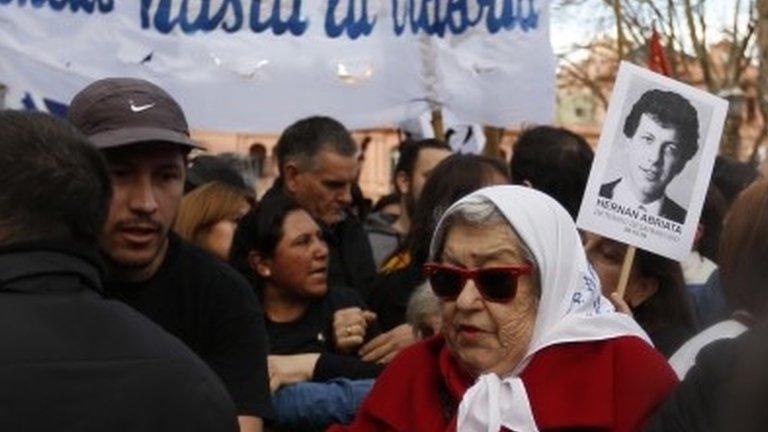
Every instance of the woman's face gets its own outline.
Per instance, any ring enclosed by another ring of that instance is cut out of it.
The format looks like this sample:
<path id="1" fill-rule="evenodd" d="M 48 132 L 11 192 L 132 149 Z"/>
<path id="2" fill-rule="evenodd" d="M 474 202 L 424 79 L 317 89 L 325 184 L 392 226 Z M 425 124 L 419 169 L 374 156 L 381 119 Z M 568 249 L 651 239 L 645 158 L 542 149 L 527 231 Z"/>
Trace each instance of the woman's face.
<path id="1" fill-rule="evenodd" d="M 233 217 L 221 220 L 211 226 L 207 229 L 202 241 L 201 247 L 206 250 L 212 253 L 220 259 L 224 261 L 228 260 L 229 253 L 236 228 L 239 221 L 250 209 L 250 205 L 244 201 L 241 206 Z"/>
<path id="2" fill-rule="evenodd" d="M 526 353 L 531 339 L 537 313 L 538 300 L 532 276 L 524 275 L 517 278 L 517 295 L 505 302 L 493 302 L 483 299 L 474 282 L 469 280 L 455 301 L 441 300 L 443 322 L 442 331 L 455 357 L 465 370 L 474 375 L 491 372 L 503 375 L 510 373 Z M 444 263 L 470 269 L 498 266 L 521 265 L 526 263 L 520 242 L 505 222 L 480 227 L 459 223 L 449 228 L 442 257 Z"/>
<path id="3" fill-rule="evenodd" d="M 304 298 L 319 297 L 325 295 L 327 290 L 328 248 L 325 242 L 321 229 L 311 216 L 304 210 L 294 210 L 288 214 L 283 223 L 283 235 L 276 247 L 272 259 L 267 261 L 268 273 L 267 278 L 270 284 L 292 296 Z"/>
<path id="4" fill-rule="evenodd" d="M 617 289 L 624 257 L 628 246 L 592 233 L 584 233 L 586 256 L 599 276 L 603 295 L 608 296 Z M 652 296 L 658 290 L 658 283 L 655 279 L 639 275 L 634 266 L 629 277 L 625 291 L 625 300 L 630 307 L 635 308 Z"/>

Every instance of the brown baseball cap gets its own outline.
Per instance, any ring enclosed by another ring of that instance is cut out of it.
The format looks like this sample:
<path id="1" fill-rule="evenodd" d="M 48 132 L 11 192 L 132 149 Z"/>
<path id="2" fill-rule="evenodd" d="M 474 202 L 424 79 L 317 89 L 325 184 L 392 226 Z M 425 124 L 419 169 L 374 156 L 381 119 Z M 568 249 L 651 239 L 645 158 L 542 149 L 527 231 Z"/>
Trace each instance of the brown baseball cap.
<path id="1" fill-rule="evenodd" d="M 80 91 L 72 100 L 68 112 L 68 118 L 97 148 L 106 149 L 143 142 L 154 141 L 175 143 L 188 148 L 202 148 L 191 140 L 188 126 L 184 113 L 179 105 L 166 91 L 146 80 L 130 78 L 107 78 L 95 82 Z"/>

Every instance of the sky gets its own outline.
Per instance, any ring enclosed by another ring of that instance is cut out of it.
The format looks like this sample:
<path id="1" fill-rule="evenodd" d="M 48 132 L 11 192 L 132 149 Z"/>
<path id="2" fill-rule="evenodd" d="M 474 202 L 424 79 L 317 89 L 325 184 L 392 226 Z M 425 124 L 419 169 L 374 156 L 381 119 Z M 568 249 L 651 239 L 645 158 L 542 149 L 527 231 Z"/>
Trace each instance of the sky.
<path id="1" fill-rule="evenodd" d="M 602 25 L 604 31 L 608 31 L 615 36 L 615 28 L 612 24 L 612 10 L 603 5 L 603 0 L 587 0 L 587 6 L 576 7 L 572 6 L 565 8 L 558 7 L 559 0 L 551 0 L 552 8 L 551 34 L 553 47 L 556 53 L 566 52 L 575 43 L 584 43 L 596 37 L 599 33 L 600 23 L 596 17 L 606 17 L 611 18 L 606 24 Z M 732 21 L 737 0 L 707 0 L 705 16 L 707 20 L 709 41 L 717 35 L 724 25 L 729 25 Z M 601 13 L 595 13 L 595 4 L 598 4 L 597 9 Z M 747 4 L 748 0 L 742 0 L 743 5 Z M 746 9 L 742 5 L 742 10 Z"/>

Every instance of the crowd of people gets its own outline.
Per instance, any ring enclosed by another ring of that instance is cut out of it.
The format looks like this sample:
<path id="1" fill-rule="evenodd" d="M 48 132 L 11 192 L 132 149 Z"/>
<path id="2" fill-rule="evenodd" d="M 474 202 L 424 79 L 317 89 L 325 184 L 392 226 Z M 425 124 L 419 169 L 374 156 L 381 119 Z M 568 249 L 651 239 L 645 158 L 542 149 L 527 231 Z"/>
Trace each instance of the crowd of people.
<path id="1" fill-rule="evenodd" d="M 342 123 L 320 115 L 299 120 L 283 131 L 274 150 L 279 176 L 260 200 L 239 158 L 198 155 L 182 108 L 167 91 L 140 79 L 110 78 L 91 83 L 72 99 L 66 120 L 33 112 L 0 111 L 0 345 L 0 431 L 68 430 L 75 431 L 131 430 L 392 432 L 609 430 L 614 431 L 759 431 L 768 429 L 768 412 L 761 409 L 768 391 L 768 289 L 768 181 L 751 165 L 718 156 L 690 258 L 681 263 L 638 249 L 623 295 L 616 294 L 627 245 L 578 229 L 575 224 L 593 161 L 593 149 L 581 136 L 565 129 L 546 125 L 528 128 L 517 138 L 510 161 L 478 155 L 452 153 L 448 145 L 436 139 L 402 141 L 392 178 L 392 192 L 370 208 L 361 204 L 359 146 Z M 673 141 L 682 133 L 650 111 L 637 113 L 640 123 L 659 120 Z M 263 170 L 264 149 L 252 163 Z"/>

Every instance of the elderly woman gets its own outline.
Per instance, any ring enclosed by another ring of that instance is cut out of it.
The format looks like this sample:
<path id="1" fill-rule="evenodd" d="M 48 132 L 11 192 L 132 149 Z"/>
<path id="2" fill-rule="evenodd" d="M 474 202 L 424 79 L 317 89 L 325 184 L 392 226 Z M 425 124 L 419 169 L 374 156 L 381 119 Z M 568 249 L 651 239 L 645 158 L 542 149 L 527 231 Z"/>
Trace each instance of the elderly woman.
<path id="1" fill-rule="evenodd" d="M 627 431 L 638 430 L 652 411 L 676 385 L 676 377 L 662 356 L 652 348 L 644 331 L 628 316 L 617 313 L 600 293 L 599 282 L 588 264 L 572 219 L 553 199 L 528 187 L 496 186 L 474 192 L 449 208 L 438 224 L 431 246 L 431 262 L 426 267 L 432 288 L 441 300 L 443 334 L 410 347 L 394 360 L 377 381 L 351 427 L 334 429 L 357 431 L 527 431 L 573 429 Z"/>

